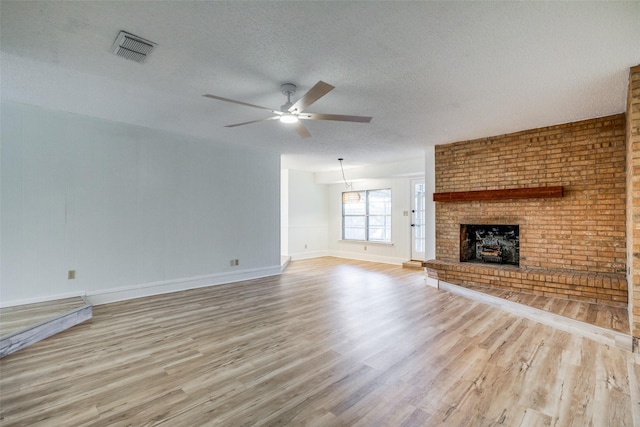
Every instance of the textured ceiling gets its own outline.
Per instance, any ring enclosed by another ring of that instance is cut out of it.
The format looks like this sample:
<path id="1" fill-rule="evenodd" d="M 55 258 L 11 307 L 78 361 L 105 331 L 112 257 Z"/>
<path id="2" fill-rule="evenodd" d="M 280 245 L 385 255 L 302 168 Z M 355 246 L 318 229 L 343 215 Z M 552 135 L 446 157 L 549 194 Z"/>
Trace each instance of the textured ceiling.
<path id="1" fill-rule="evenodd" d="M 283 154 L 283 167 L 314 171 L 337 169 L 337 157 L 345 157 L 345 167 L 389 162 L 423 155 L 424 146 L 487 136 L 621 112 L 625 110 L 628 68 L 640 62 L 640 2 L 208 2 L 60 1 L 34 2 L 1 0 L 0 6 L 1 90 L 2 99 L 185 134 L 237 145 L 247 145 Z M 267 117 L 268 112 L 204 98 L 202 94 L 209 93 L 277 109 L 286 100 L 278 89 L 283 82 L 295 82 L 300 96 L 320 79 L 337 87 L 306 111 L 374 116 L 370 124 L 317 121 L 304 121 L 313 137 L 301 140 L 295 131 L 274 120 L 230 129 L 223 125 Z M 109 49 L 121 29 L 158 43 L 146 63 L 140 64 L 114 56 Z"/>

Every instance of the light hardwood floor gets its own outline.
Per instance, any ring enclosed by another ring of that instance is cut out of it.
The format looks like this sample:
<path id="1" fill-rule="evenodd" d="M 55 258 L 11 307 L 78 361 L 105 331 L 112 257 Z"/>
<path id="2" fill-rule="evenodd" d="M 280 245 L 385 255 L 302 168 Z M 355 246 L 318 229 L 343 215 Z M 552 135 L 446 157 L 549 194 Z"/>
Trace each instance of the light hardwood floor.
<path id="1" fill-rule="evenodd" d="M 484 287 L 469 285 L 463 285 L 464 287 L 491 295 L 510 301 L 522 304 L 590 324 L 626 334 L 630 334 L 630 327 L 629 323 L 628 312 L 626 308 L 602 305 L 579 301 L 548 297 L 517 292 L 501 289 Z"/>
<path id="2" fill-rule="evenodd" d="M 217 425 L 232 426 L 250 425 L 475 426 L 640 426 L 640 359 L 638 355 L 591 341 L 425 285 L 421 272 L 388 265 L 325 258 L 291 262 L 282 276 L 152 297 L 94 307 L 94 319 L 0 360 L 1 426 L 146 425 L 179 426 Z"/>

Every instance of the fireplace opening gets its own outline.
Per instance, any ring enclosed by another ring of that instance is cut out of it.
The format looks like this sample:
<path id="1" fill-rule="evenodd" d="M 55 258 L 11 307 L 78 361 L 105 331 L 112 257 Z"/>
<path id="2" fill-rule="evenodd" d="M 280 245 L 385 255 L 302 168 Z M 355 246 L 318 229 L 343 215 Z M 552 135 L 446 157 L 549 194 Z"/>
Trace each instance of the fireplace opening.
<path id="1" fill-rule="evenodd" d="M 460 262 L 494 263 L 515 265 L 519 267 L 519 225 L 508 225 L 460 224 Z"/>

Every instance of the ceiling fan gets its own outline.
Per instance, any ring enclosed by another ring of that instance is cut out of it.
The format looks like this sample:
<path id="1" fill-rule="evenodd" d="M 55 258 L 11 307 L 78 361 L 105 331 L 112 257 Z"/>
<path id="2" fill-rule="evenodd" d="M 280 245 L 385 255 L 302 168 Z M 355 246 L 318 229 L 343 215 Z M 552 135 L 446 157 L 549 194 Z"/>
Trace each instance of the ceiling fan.
<path id="1" fill-rule="evenodd" d="M 307 128 L 303 126 L 299 120 L 326 120 L 365 123 L 370 123 L 372 117 L 348 115 L 325 114 L 315 113 L 303 113 L 303 111 L 334 88 L 335 87 L 322 81 L 318 81 L 315 85 L 298 100 L 294 103 L 291 102 L 291 96 L 295 94 L 297 87 L 291 83 L 286 83 L 281 85 L 281 91 L 287 98 L 287 102 L 281 106 L 279 110 L 243 102 L 209 94 L 202 95 L 205 97 L 270 111 L 275 116 L 234 124 L 224 126 L 227 127 L 235 127 L 270 120 L 279 120 L 284 123 L 288 123 L 295 127 L 298 134 L 301 138 L 306 138 L 311 136 Z"/>

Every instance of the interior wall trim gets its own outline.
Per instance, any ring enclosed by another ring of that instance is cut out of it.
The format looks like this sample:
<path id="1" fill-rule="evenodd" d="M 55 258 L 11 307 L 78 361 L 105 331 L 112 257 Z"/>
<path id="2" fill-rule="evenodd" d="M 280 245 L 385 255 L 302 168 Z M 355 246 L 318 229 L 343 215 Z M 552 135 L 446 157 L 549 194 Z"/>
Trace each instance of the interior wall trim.
<path id="1" fill-rule="evenodd" d="M 19 300 L 7 301 L 0 301 L 0 308 L 4 308 L 17 306 L 58 300 L 77 297 L 81 297 L 85 296 L 85 290 L 80 290 L 74 292 L 44 296 L 33 298 Z"/>
<path id="2" fill-rule="evenodd" d="M 317 251 L 307 251 L 294 253 L 290 254 L 290 256 L 292 261 L 298 260 L 318 258 L 321 257 L 332 256 L 331 252 L 326 250 L 321 250 Z"/>
<path id="3" fill-rule="evenodd" d="M 354 252 L 346 251 L 329 251 L 328 256 L 333 256 L 333 257 L 349 259 L 353 260 L 375 262 L 387 264 L 400 265 L 405 262 L 406 262 L 408 258 L 400 258 L 370 254 L 359 254 Z"/>
<path id="4" fill-rule="evenodd" d="M 93 305 L 98 305 L 144 297 L 169 293 L 198 288 L 231 283 L 278 275 L 281 273 L 281 265 L 275 265 L 270 267 L 255 269 L 250 269 L 181 279 L 152 283 L 99 291 L 88 292 L 86 295 L 87 300 Z"/>

